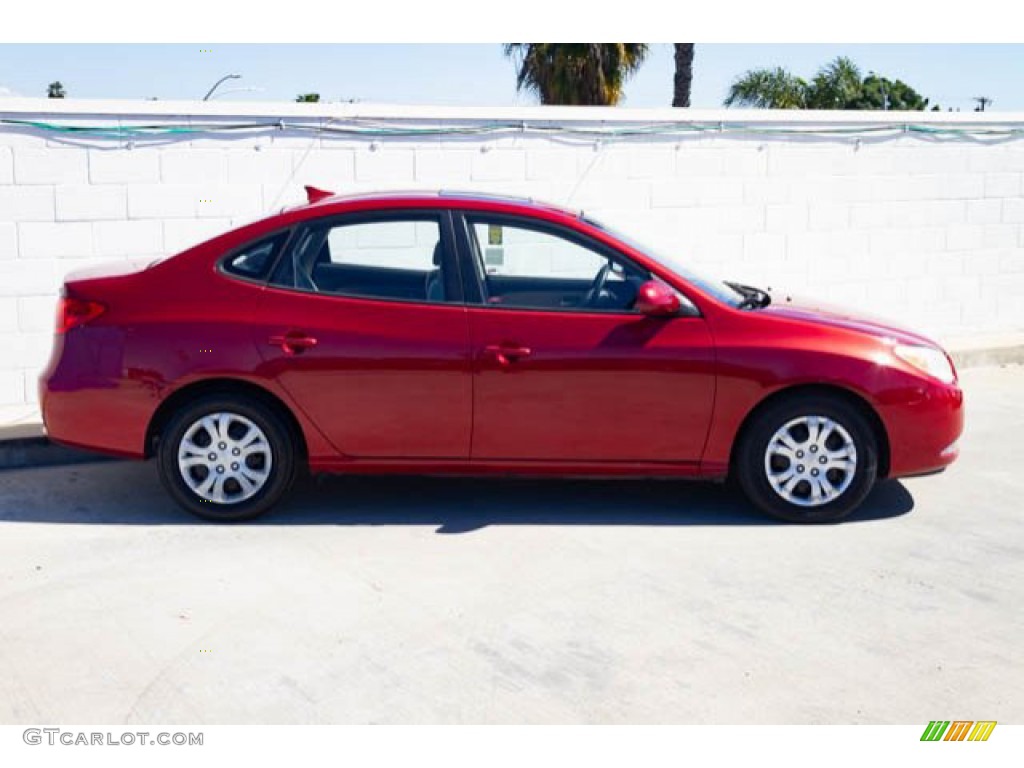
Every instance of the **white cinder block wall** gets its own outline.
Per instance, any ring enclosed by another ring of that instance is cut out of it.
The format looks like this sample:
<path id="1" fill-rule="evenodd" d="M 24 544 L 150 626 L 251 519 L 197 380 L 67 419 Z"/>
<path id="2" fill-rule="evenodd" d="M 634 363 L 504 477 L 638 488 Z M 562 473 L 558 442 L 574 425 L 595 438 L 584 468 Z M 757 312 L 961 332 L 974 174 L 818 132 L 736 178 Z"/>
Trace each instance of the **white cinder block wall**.
<path id="1" fill-rule="evenodd" d="M 1024 115 L 849 113 L 541 108 L 491 109 L 97 101 L 0 100 L 0 120 L 109 128 L 108 136 L 56 132 L 8 122 L 0 126 L 0 405 L 31 402 L 51 345 L 55 299 L 64 273 L 96 262 L 171 254 L 238 224 L 303 200 L 304 183 L 344 192 L 402 188 L 459 188 L 531 196 L 583 209 L 660 249 L 677 253 L 699 270 L 842 304 L 897 320 L 947 340 L 974 334 L 1024 331 L 1024 136 L 994 142 L 908 132 L 902 126 L 1024 128 Z M 383 124 L 460 130 L 523 125 L 527 130 L 387 137 L 325 132 Z M 221 130 L 133 138 L 119 129 L 139 125 L 220 126 Z M 772 130 L 877 129 L 886 125 L 894 130 L 861 135 L 781 135 Z M 639 126 L 672 134 L 599 137 L 587 132 Z M 227 131 L 250 123 L 266 127 Z"/>

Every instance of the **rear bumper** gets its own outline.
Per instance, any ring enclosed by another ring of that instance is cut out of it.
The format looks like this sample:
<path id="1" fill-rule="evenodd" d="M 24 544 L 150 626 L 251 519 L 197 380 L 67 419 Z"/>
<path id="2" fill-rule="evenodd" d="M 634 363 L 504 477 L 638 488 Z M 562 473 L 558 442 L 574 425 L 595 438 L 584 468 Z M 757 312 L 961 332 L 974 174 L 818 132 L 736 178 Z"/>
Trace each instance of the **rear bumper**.
<path id="1" fill-rule="evenodd" d="M 145 438 L 150 419 L 158 403 L 152 392 L 138 382 L 120 377 L 120 366 L 108 365 L 107 361 L 91 359 L 86 361 L 75 359 L 92 352 L 91 348 L 65 344 L 65 338 L 57 335 L 50 363 L 38 380 L 39 399 L 45 431 L 51 440 L 66 445 L 128 458 L 143 458 L 145 454 Z"/>
<path id="2" fill-rule="evenodd" d="M 888 432 L 890 448 L 890 464 L 888 476 L 893 478 L 935 473 L 953 463 L 959 455 L 959 439 L 963 431 L 964 417 L 964 402 L 962 390 L 956 385 L 946 385 L 935 381 L 919 387 L 901 402 L 881 406 L 879 410 Z"/>
<path id="3" fill-rule="evenodd" d="M 47 392 L 42 396 L 41 405 L 44 427 L 48 438 L 62 445 L 127 458 L 145 458 L 145 420 L 138 427 L 125 418 L 125 409 L 105 401 L 103 394 L 92 390 L 73 392 Z"/>

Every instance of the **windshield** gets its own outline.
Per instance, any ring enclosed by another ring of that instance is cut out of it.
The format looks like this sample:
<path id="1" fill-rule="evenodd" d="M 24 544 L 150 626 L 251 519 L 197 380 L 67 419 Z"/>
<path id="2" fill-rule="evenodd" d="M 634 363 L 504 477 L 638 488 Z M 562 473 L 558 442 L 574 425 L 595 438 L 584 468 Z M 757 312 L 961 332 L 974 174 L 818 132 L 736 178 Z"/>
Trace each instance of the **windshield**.
<path id="1" fill-rule="evenodd" d="M 699 274 L 681 262 L 676 256 L 659 252 L 653 248 L 600 222 L 586 216 L 583 220 L 607 233 L 619 241 L 644 254 L 703 291 L 720 301 L 735 307 L 740 305 L 746 297 L 741 293 L 720 280 Z"/>

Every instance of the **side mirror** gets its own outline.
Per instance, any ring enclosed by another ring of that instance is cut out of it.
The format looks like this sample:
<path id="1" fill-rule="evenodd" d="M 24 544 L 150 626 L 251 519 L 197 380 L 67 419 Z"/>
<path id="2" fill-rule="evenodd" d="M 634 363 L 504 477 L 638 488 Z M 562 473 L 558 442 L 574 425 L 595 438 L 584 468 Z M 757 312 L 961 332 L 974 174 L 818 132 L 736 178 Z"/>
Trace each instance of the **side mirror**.
<path id="1" fill-rule="evenodd" d="M 639 287 L 637 296 L 634 306 L 637 311 L 649 317 L 666 317 L 678 315 L 681 307 L 680 299 L 673 289 L 659 281 L 652 280 L 644 283 Z"/>

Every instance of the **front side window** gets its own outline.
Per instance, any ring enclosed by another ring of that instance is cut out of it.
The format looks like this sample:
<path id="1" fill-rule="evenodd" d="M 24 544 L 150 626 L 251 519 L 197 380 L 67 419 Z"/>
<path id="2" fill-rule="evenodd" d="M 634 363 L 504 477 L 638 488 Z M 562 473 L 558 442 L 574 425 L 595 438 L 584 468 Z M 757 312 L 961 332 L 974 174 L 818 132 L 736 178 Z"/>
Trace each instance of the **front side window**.
<path id="1" fill-rule="evenodd" d="M 586 222 L 606 232 L 624 244 L 646 255 L 718 300 L 731 306 L 739 306 L 745 298 L 744 294 L 734 288 L 730 284 L 716 278 L 702 275 L 692 269 L 675 255 L 663 253 L 641 243 L 631 237 L 617 231 L 591 218 L 586 218 Z"/>
<path id="2" fill-rule="evenodd" d="M 527 222 L 471 216 L 467 219 L 471 253 L 483 289 L 485 303 L 492 306 L 585 311 L 631 311 L 639 286 L 651 277 L 646 271 L 576 239 Z"/>
<path id="3" fill-rule="evenodd" d="M 410 214 L 313 226 L 303 230 L 285 255 L 272 280 L 277 285 L 329 294 L 380 299 L 427 302 L 443 302 L 452 300 L 449 277 L 446 273 L 448 262 L 440 217 Z"/>

